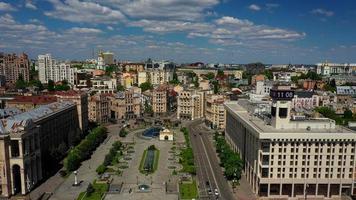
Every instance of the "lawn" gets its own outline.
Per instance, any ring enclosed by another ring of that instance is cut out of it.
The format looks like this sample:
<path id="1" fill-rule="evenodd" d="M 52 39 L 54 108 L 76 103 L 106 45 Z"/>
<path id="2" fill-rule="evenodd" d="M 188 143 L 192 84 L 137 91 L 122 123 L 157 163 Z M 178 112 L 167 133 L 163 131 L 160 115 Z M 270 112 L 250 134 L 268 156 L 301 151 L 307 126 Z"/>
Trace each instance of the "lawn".
<path id="1" fill-rule="evenodd" d="M 95 189 L 94 193 L 93 193 L 89 196 L 86 195 L 86 192 L 82 192 L 77 199 L 78 200 L 100 200 L 104 194 L 108 189 L 108 184 L 102 183 L 93 183 L 93 188 Z"/>
<path id="2" fill-rule="evenodd" d="M 180 199 L 197 199 L 198 197 L 198 195 L 196 181 L 193 181 L 193 183 L 183 183 L 179 185 Z"/>

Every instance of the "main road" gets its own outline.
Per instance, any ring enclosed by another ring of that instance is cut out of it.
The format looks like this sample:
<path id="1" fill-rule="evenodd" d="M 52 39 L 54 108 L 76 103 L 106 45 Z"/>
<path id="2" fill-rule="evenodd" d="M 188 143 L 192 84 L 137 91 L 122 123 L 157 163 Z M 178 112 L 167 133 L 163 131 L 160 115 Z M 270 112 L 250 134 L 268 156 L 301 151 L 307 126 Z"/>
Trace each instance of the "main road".
<path id="1" fill-rule="evenodd" d="M 212 143 L 209 138 L 211 133 L 208 131 L 204 130 L 201 119 L 191 122 L 190 121 L 187 125 L 192 146 L 196 166 L 196 170 L 198 178 L 199 184 L 199 195 L 200 199 L 214 199 L 231 200 L 235 199 L 233 195 L 230 187 L 222 172 L 217 155 L 215 151 Z M 217 189 L 219 194 L 217 197 L 214 193 L 214 189 Z M 211 193 L 207 191 L 211 188 Z"/>

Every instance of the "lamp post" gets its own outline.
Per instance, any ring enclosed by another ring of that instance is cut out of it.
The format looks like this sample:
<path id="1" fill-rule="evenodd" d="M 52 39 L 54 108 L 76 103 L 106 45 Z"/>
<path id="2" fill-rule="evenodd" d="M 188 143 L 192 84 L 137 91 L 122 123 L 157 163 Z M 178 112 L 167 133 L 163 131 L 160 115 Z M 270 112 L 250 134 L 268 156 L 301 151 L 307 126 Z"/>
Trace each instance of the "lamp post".
<path id="1" fill-rule="evenodd" d="M 74 183 L 73 186 L 78 186 L 78 181 L 77 177 L 78 171 L 76 171 L 78 170 L 74 171 L 74 177 L 75 175 L 74 179 Z"/>

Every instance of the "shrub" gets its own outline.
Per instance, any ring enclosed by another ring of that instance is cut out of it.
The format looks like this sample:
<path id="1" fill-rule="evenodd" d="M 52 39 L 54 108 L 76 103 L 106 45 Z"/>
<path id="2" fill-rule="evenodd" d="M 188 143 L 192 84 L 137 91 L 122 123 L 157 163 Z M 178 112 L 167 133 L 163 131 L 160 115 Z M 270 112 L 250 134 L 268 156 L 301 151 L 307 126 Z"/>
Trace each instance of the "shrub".
<path id="1" fill-rule="evenodd" d="M 100 175 L 102 175 L 104 172 L 105 174 L 105 172 L 107 169 L 108 168 L 104 165 L 102 164 L 98 166 L 96 170 L 96 172 Z"/>
<path id="2" fill-rule="evenodd" d="M 86 190 L 87 196 L 91 196 L 92 194 L 93 192 L 94 194 L 95 190 L 92 184 L 90 182 Z"/>

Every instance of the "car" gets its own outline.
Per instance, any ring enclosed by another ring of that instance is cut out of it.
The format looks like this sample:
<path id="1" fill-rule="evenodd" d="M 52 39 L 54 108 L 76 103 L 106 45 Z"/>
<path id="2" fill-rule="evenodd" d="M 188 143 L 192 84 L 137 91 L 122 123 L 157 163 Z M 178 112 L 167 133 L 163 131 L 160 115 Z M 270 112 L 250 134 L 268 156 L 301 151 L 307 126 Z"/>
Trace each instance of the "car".
<path id="1" fill-rule="evenodd" d="M 210 185 L 209 181 L 206 181 L 206 186 L 209 186 Z"/>
<path id="2" fill-rule="evenodd" d="M 212 193 L 212 191 L 210 187 L 208 190 L 208 195 L 211 195 Z"/>
<path id="3" fill-rule="evenodd" d="M 219 194 L 217 189 L 215 189 L 214 192 L 214 193 L 217 197 Z"/>
<path id="4" fill-rule="evenodd" d="M 193 135 L 196 136 L 196 134 Z"/>
<path id="5" fill-rule="evenodd" d="M 201 131 L 199 134 L 200 135 L 202 135 Z"/>

